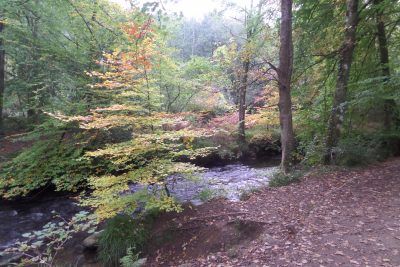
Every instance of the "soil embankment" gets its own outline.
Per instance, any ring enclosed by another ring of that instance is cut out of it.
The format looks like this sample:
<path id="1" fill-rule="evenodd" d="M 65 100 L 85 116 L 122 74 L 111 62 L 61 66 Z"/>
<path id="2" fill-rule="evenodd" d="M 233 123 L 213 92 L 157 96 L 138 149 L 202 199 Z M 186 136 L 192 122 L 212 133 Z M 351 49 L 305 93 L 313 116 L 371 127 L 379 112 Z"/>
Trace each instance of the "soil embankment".
<path id="1" fill-rule="evenodd" d="M 159 220 L 154 229 L 153 238 L 148 250 L 147 266 L 167 266 L 188 264 L 184 266 L 216 266 L 220 264 L 232 266 L 400 266 L 400 159 L 396 158 L 386 162 L 360 169 L 308 174 L 300 183 L 275 189 L 268 188 L 253 194 L 245 201 L 237 202 L 230 202 L 223 200 L 215 200 L 198 207 L 187 208 L 183 213 L 173 215 L 169 213 Z"/>

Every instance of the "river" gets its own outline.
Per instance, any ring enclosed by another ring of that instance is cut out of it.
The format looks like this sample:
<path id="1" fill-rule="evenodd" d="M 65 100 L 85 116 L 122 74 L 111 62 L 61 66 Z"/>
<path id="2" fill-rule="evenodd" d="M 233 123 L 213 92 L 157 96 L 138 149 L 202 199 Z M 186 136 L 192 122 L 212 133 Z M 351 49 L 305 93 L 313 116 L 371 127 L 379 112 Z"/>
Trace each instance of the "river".
<path id="1" fill-rule="evenodd" d="M 276 170 L 277 161 L 272 161 L 262 165 L 248 165 L 239 163 L 218 167 L 208 168 L 204 172 L 199 174 L 196 179 L 186 179 L 179 175 L 169 177 L 167 184 L 170 192 L 179 202 L 184 203 L 190 202 L 194 205 L 200 205 L 205 201 L 213 197 L 224 197 L 232 201 L 239 201 L 242 194 L 267 185 L 270 178 Z M 40 199 L 28 202 L 24 202 L 16 204 L 1 204 L 0 209 L 0 253 L 14 243 L 22 238 L 22 234 L 33 231 L 40 230 L 46 223 L 55 220 L 52 211 L 67 219 L 83 209 L 82 207 L 77 204 L 77 199 L 73 197 L 67 197 L 41 196 Z M 136 185 L 131 185 L 131 192 L 135 192 L 143 187 Z M 0 264 L 6 260 L 5 256 L 0 256 Z"/>

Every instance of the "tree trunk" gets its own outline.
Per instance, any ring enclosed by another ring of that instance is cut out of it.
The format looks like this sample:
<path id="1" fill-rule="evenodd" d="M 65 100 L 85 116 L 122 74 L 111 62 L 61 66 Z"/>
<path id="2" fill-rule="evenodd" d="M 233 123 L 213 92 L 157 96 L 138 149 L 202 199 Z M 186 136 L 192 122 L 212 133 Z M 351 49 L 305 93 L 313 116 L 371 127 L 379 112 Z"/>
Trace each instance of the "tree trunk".
<path id="1" fill-rule="evenodd" d="M 376 18 L 377 36 L 379 49 L 381 69 L 382 73 L 382 76 L 384 76 L 384 82 L 389 81 L 390 77 L 389 58 L 389 54 L 386 33 L 384 21 L 383 16 L 383 11 L 380 6 L 383 0 L 374 0 L 373 3 L 376 9 Z M 390 99 L 391 100 L 385 100 L 384 105 L 384 126 L 386 130 L 391 130 L 393 122 L 393 117 L 394 111 L 396 104 L 394 100 Z"/>
<path id="2" fill-rule="evenodd" d="M 3 102 L 5 86 L 5 54 L 3 38 L 1 36 L 0 39 L 0 136 L 4 134 L 3 110 Z M 4 24 L 1 20 L 2 19 L 0 16 L 0 34 L 3 34 Z"/>
<path id="3" fill-rule="evenodd" d="M 191 50 L 191 54 L 192 58 L 194 56 L 195 46 L 195 41 L 196 43 L 195 36 L 195 27 L 196 26 L 192 25 L 192 39 Z"/>
<path id="4" fill-rule="evenodd" d="M 27 23 L 32 35 L 32 45 L 30 53 L 30 58 L 32 65 L 28 69 L 27 83 L 32 84 L 30 87 L 27 96 L 27 104 L 28 108 L 27 113 L 27 118 L 29 122 L 35 124 L 39 122 L 39 117 L 42 112 L 41 108 L 43 107 L 44 103 L 45 93 L 43 90 L 39 90 L 41 85 L 38 77 L 41 68 L 40 63 L 40 48 L 38 47 L 39 39 L 40 16 L 35 12 L 31 12 L 27 17 Z M 33 3 L 35 7 L 39 7 L 39 0 L 35 0 Z"/>
<path id="5" fill-rule="evenodd" d="M 243 63 L 243 75 L 241 79 L 239 91 L 239 115 L 238 136 L 238 143 L 242 145 L 246 143 L 245 136 L 245 124 L 246 102 L 246 96 L 248 79 L 248 75 L 250 64 L 249 60 L 245 59 Z"/>
<path id="6" fill-rule="evenodd" d="M 291 81 L 293 66 L 293 54 L 292 31 L 292 0 L 281 0 L 281 13 L 280 36 L 280 45 L 279 60 L 280 60 L 278 72 L 279 90 L 279 109 L 280 115 L 281 137 L 282 156 L 281 163 L 281 168 L 284 173 L 288 173 L 293 160 L 292 154 L 295 145 L 294 138 L 292 119 L 291 85 Z"/>
<path id="7" fill-rule="evenodd" d="M 345 30 L 345 37 L 340 51 L 339 68 L 335 93 L 333 101 L 333 105 L 329 119 L 326 143 L 326 151 L 324 157 L 324 162 L 327 164 L 331 163 L 334 158 L 334 153 L 333 148 L 337 146 L 340 136 L 345 114 L 345 103 L 347 94 L 348 83 L 354 50 L 356 43 L 356 32 L 358 21 L 358 0 L 347 0 L 347 6 Z"/>

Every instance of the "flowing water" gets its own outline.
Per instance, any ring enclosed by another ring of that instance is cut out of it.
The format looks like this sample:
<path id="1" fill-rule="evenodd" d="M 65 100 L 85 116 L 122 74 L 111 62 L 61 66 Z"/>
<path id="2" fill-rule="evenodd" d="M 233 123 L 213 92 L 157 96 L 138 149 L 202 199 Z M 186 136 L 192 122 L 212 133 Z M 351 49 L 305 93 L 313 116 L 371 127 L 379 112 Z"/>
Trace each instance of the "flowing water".
<path id="1" fill-rule="evenodd" d="M 241 194 L 267 185 L 270 178 L 277 168 L 272 166 L 277 162 L 273 162 L 272 165 L 257 166 L 240 164 L 241 163 L 206 169 L 203 173 L 199 173 L 190 179 L 185 178 L 180 175 L 172 176 L 168 178 L 167 185 L 171 195 L 175 197 L 179 202 L 190 202 L 195 205 L 199 205 L 209 198 L 219 196 L 224 197 L 232 201 L 239 201 Z M 23 233 L 39 230 L 47 223 L 54 220 L 53 210 L 64 218 L 70 218 L 82 209 L 77 203 L 74 198 L 62 197 L 42 197 L 41 200 L 15 204 L 1 204 L 0 209 L 0 252 L 2 251 L 21 238 Z M 144 188 L 136 185 L 131 185 L 131 193 Z M 0 255 L 0 264 L 3 259 Z"/>
<path id="2" fill-rule="evenodd" d="M 270 178 L 276 170 L 276 167 L 269 167 L 257 168 L 240 164 L 233 164 L 220 167 L 211 168 L 203 173 L 199 174 L 192 179 L 188 179 L 181 176 L 176 176 L 168 178 L 168 187 L 171 195 L 176 197 L 181 202 L 190 202 L 195 205 L 200 205 L 204 201 L 212 197 L 224 197 L 232 201 L 239 201 L 242 194 L 267 185 Z"/>

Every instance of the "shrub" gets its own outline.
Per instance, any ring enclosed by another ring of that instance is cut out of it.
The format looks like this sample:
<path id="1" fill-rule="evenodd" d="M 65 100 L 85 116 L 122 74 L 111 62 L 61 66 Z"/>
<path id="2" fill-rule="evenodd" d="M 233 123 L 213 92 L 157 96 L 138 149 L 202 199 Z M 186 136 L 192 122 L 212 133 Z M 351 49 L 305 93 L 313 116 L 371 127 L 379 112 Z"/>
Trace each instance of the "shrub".
<path id="1" fill-rule="evenodd" d="M 132 248 L 128 248 L 125 256 L 120 259 L 121 266 L 124 267 L 139 267 L 141 266 L 139 262 L 138 264 L 139 255 L 134 253 Z"/>
<path id="2" fill-rule="evenodd" d="M 201 191 L 198 196 L 199 197 L 201 201 L 206 202 L 212 199 L 217 196 L 216 192 L 210 189 L 205 189 Z"/>
<path id="3" fill-rule="evenodd" d="M 147 239 L 147 229 L 145 223 L 138 219 L 134 219 L 127 215 L 118 215 L 109 220 L 99 239 L 99 251 L 98 256 L 100 261 L 106 266 L 119 266 L 120 262 L 120 259 L 124 257 L 129 250 L 132 255 L 137 255 Z"/>
<path id="4" fill-rule="evenodd" d="M 50 139 L 45 141 L 38 141 L 32 146 L 4 165 L 0 172 L 0 197 L 9 198 L 14 198 L 20 196 L 25 196 L 33 191 L 44 187 L 50 184 L 55 185 L 56 189 L 60 191 L 75 191 L 81 187 L 85 182 L 87 173 L 92 168 L 87 160 L 81 158 L 84 152 L 84 146 L 77 144 L 72 144 L 69 142 L 62 142 L 50 136 Z"/>
<path id="5" fill-rule="evenodd" d="M 295 171 L 292 173 L 288 174 L 284 174 L 280 172 L 277 172 L 269 182 L 269 186 L 272 187 L 277 187 L 286 186 L 293 183 L 298 182 L 299 182 L 301 177 L 304 174 L 300 171 Z"/>
<path id="6" fill-rule="evenodd" d="M 317 135 L 315 136 L 309 140 L 301 139 L 297 148 L 298 153 L 303 156 L 301 163 L 307 166 L 312 166 L 319 165 L 322 161 L 322 155 L 324 155 L 325 147 L 325 142 L 322 141 L 320 136 Z"/>
<path id="7" fill-rule="evenodd" d="M 373 162 L 381 160 L 386 158 L 390 153 L 389 149 L 385 141 L 388 138 L 377 135 L 378 136 L 364 136 L 358 135 L 344 138 L 340 141 L 338 146 L 334 149 L 335 155 L 335 163 L 340 165 L 349 166 L 349 167 L 369 164 Z"/>

